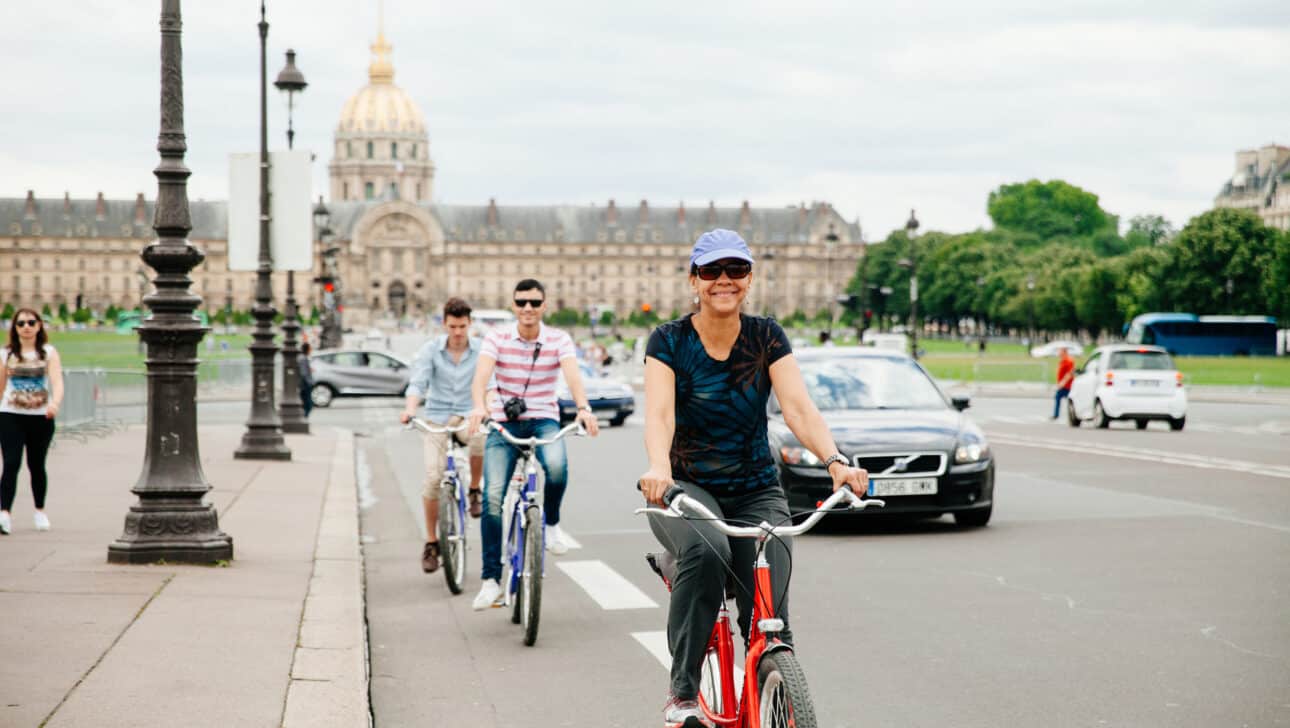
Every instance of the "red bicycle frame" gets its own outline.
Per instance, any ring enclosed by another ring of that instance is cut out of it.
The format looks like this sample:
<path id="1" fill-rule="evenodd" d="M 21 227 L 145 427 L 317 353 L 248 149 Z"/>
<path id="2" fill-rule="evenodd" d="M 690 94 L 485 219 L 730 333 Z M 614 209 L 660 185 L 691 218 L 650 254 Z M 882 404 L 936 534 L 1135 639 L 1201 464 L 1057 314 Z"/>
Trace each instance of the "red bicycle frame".
<path id="1" fill-rule="evenodd" d="M 733 728 L 757 728 L 760 718 L 760 697 L 757 685 L 760 661 L 770 648 L 783 649 L 787 647 L 776 637 L 768 638 L 759 628 L 760 621 L 774 618 L 769 563 L 760 552 L 754 572 L 754 602 L 750 628 L 751 635 L 746 650 L 742 691 L 736 704 L 733 636 L 728 609 L 723 604 L 710 637 L 708 649 L 715 651 L 720 675 L 720 713 L 712 711 L 706 700 L 700 698 L 700 704 L 706 716 L 716 724 Z"/>

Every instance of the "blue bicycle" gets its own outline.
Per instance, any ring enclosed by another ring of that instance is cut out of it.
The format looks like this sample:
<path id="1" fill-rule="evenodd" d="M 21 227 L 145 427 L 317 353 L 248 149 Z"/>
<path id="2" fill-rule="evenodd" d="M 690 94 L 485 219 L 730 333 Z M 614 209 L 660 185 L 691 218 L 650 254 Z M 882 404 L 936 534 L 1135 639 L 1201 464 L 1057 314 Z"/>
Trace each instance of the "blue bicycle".
<path id="1" fill-rule="evenodd" d="M 443 571 L 448 588 L 453 595 L 462 593 L 466 573 L 467 529 L 467 498 L 465 481 L 459 473 L 457 463 L 469 455 L 462 451 L 468 446 L 458 435 L 466 429 L 465 423 L 450 427 L 432 425 L 417 417 L 411 417 L 408 423 L 409 428 L 414 427 L 428 434 L 450 434 L 444 471 L 441 481 L 437 526 L 437 533 L 443 560 Z"/>
<path id="2" fill-rule="evenodd" d="M 538 485 L 539 465 L 536 452 L 538 447 L 555 443 L 572 432 L 583 434 L 579 424 L 570 424 L 549 439 L 517 438 L 496 422 L 489 421 L 486 427 L 499 433 L 505 441 L 518 449 L 520 454 L 514 476 L 509 482 L 503 503 L 503 531 L 505 535 L 502 584 L 506 605 L 512 607 L 511 622 L 522 625 L 525 645 L 532 646 L 537 638 L 540 614 L 542 580 L 544 573 L 545 523 Z"/>

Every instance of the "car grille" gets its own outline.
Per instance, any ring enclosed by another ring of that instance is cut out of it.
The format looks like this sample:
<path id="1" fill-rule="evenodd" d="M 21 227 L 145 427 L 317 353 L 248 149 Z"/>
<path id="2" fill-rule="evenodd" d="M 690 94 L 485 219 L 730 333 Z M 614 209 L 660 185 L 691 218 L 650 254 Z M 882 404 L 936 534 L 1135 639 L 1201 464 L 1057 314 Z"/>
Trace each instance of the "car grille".
<path id="1" fill-rule="evenodd" d="M 945 470 L 947 457 L 945 453 L 931 452 L 905 452 L 903 453 L 875 454 L 861 454 L 853 458 L 854 465 L 866 469 L 872 477 L 912 477 L 941 475 Z M 899 461 L 907 461 L 903 469 L 895 466 Z"/>

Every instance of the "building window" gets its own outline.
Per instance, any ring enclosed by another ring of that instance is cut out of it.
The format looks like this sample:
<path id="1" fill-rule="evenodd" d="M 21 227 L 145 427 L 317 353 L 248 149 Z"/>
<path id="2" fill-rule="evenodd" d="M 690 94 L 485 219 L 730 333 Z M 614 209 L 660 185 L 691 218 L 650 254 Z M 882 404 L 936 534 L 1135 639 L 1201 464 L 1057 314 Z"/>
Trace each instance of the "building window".
<path id="1" fill-rule="evenodd" d="M 374 195 L 374 186 L 372 182 L 366 182 L 364 187 L 365 191 L 365 199 L 369 200 L 373 199 Z"/>
<path id="2" fill-rule="evenodd" d="M 398 159 L 397 146 L 397 142 L 391 142 L 391 159 Z"/>
<path id="3" fill-rule="evenodd" d="M 345 145 L 345 154 L 346 158 L 353 158 L 352 146 L 352 142 L 346 140 Z"/>
<path id="4" fill-rule="evenodd" d="M 394 199 L 398 199 L 399 198 L 397 182 L 391 182 L 389 188 L 391 197 Z"/>
<path id="5" fill-rule="evenodd" d="M 13 266 L 15 270 L 21 269 L 21 257 L 13 257 Z"/>
<path id="6" fill-rule="evenodd" d="M 416 196 L 419 201 L 422 197 L 422 187 L 421 183 L 417 183 L 416 188 Z"/>
<path id="7" fill-rule="evenodd" d="M 16 293 L 21 290 L 21 276 L 15 275 L 13 278 L 13 288 Z"/>
<path id="8" fill-rule="evenodd" d="M 343 187 L 342 200 L 349 200 L 349 187 L 347 182 L 343 183 Z"/>
<path id="9" fill-rule="evenodd" d="M 415 143 L 411 145 L 411 153 L 410 158 L 414 160 L 417 158 L 417 146 Z"/>
<path id="10" fill-rule="evenodd" d="M 374 145 L 372 141 L 368 141 L 366 145 L 366 156 L 368 159 L 372 159 L 374 155 Z"/>

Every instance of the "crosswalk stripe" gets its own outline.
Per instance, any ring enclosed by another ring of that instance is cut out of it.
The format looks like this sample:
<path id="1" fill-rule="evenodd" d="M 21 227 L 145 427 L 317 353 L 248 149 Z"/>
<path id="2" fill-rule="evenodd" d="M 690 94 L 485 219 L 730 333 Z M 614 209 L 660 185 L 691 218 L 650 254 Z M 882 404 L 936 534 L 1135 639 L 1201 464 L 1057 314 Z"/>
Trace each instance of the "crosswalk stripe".
<path id="1" fill-rule="evenodd" d="M 597 560 L 577 561 L 561 561 L 555 561 L 559 569 L 564 572 L 604 609 L 615 610 L 657 608 L 658 604 L 628 580 L 602 561 Z"/>
<path id="2" fill-rule="evenodd" d="M 631 633 L 631 636 L 659 661 L 666 670 L 670 671 L 672 662 L 667 640 L 667 631 L 644 631 Z M 744 670 L 737 665 L 734 667 L 736 692 L 739 693 L 744 680 Z"/>

